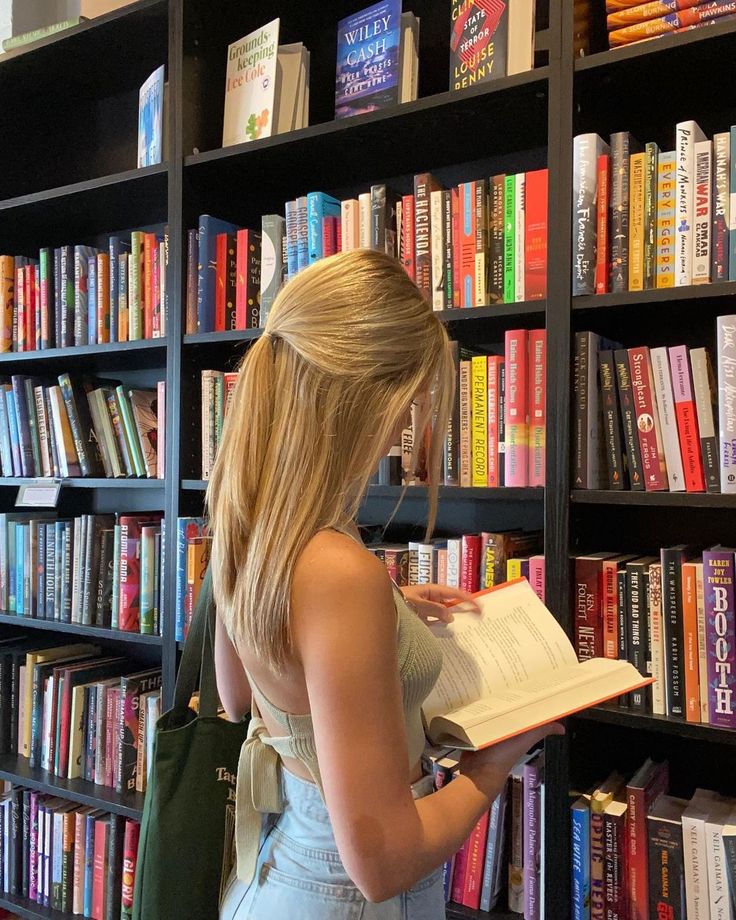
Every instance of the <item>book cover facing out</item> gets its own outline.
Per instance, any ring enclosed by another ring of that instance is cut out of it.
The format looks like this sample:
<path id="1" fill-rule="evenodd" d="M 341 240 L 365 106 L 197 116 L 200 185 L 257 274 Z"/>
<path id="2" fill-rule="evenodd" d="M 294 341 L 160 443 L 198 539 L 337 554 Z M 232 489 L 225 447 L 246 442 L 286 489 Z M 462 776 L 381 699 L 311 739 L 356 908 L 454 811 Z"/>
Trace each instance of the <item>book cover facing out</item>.
<path id="1" fill-rule="evenodd" d="M 162 162 L 163 152 L 163 107 L 164 85 L 164 66 L 160 65 L 140 87 L 139 100 L 138 156 L 138 168 L 156 165 Z"/>
<path id="2" fill-rule="evenodd" d="M 278 18 L 228 46 L 222 147 L 271 136 L 273 132 L 280 21 Z"/>
<path id="3" fill-rule="evenodd" d="M 452 0 L 450 47 L 450 88 L 454 90 L 461 89 L 479 82 L 483 82 L 506 75 L 508 38 L 508 3 L 503 0 Z"/>
<path id="4" fill-rule="evenodd" d="M 400 96 L 400 75 L 401 0 L 382 0 L 338 22 L 335 97 L 335 118 L 343 118 L 372 111 L 398 104 Z"/>

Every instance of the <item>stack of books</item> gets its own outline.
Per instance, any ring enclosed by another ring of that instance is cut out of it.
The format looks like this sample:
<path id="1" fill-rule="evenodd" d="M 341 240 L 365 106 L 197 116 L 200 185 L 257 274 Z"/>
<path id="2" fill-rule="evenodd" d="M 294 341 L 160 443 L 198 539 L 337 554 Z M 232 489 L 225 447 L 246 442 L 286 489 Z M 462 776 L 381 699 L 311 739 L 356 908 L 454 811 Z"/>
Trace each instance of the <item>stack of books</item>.
<path id="1" fill-rule="evenodd" d="M 91 625 L 150 635 L 160 635 L 163 622 L 163 587 L 161 575 L 165 538 L 165 522 L 160 512 L 141 514 L 87 514 L 71 519 L 56 519 L 53 513 L 41 512 L 0 513 L 0 610 L 11 615 L 83 625 Z"/>
<path id="2" fill-rule="evenodd" d="M 0 703 L 0 752 L 27 758 L 30 766 L 69 780 L 80 778 L 124 793 L 145 791 L 156 717 L 160 710 L 161 671 L 156 669 L 138 672 L 135 664 L 120 656 L 104 656 L 98 646 L 88 643 L 39 645 L 37 641 L 22 637 L 1 643 L 0 662 L 3 693 Z"/>
<path id="3" fill-rule="evenodd" d="M 538 750 L 524 756 L 514 767 L 503 790 L 486 813 L 482 815 L 461 850 L 444 865 L 445 899 L 475 910 L 491 911 L 498 905 L 502 890 L 506 889 L 508 909 L 530 918 L 538 915 L 543 899 L 543 877 L 541 871 L 544 847 L 544 754 Z M 435 788 L 439 790 L 460 773 L 460 752 L 437 749 L 431 752 Z"/>
<path id="4" fill-rule="evenodd" d="M 706 789 L 696 789 L 690 800 L 669 795 L 669 765 L 648 760 L 628 781 L 615 771 L 602 784 L 583 794 L 570 793 L 575 800 L 571 807 L 572 916 L 685 917 L 732 917 L 736 862 L 736 800 Z"/>
<path id="5" fill-rule="evenodd" d="M 606 0 L 607 22 L 609 47 L 615 48 L 673 33 L 685 32 L 728 19 L 736 18 L 736 4 L 730 0 L 644 0 Z"/>
<path id="6" fill-rule="evenodd" d="M 604 552 L 575 557 L 574 623 L 576 652 L 581 660 L 597 657 L 628 660 L 644 675 L 654 677 L 654 683 L 619 700 L 619 706 L 638 712 L 667 716 L 674 719 L 732 729 L 736 727 L 736 601 L 734 595 L 736 564 L 733 549 L 717 545 L 704 550 L 682 545 L 661 548 L 656 555 L 619 554 Z"/>
<path id="7" fill-rule="evenodd" d="M 132 916 L 132 908 L 140 827 L 137 822 L 19 786 L 9 786 L 0 801 L 0 838 L 3 842 L 0 864 L 0 890 L 12 896 L 23 897 L 43 908 L 93 919 Z"/>
<path id="8" fill-rule="evenodd" d="M 543 536 L 539 532 L 505 531 L 465 535 L 447 538 L 438 538 L 429 542 L 410 542 L 406 544 L 373 544 L 366 547 L 384 563 L 392 579 L 398 587 L 430 583 L 439 583 L 473 592 L 492 587 L 517 577 L 526 577 L 539 598 L 544 602 L 544 557 L 541 553 Z"/>
<path id="9" fill-rule="evenodd" d="M 268 311 L 282 284 L 325 256 L 360 248 L 373 248 L 396 256 L 434 309 L 438 311 L 544 299 L 546 295 L 547 235 L 547 169 L 524 173 L 492 176 L 446 188 L 430 173 L 416 175 L 412 192 L 404 195 L 380 183 L 355 198 L 339 200 L 323 192 L 312 192 L 285 203 L 285 217 L 278 214 L 263 215 L 260 228 L 246 229 L 206 214 L 200 217 L 198 231 L 188 231 L 187 333 L 249 329 L 264 325 Z"/>
<path id="10" fill-rule="evenodd" d="M 119 380 L 87 378 L 74 380 L 65 372 L 55 382 L 19 375 L 0 380 L 0 466 L 3 476 L 60 478 L 71 477 L 119 477 L 164 478 L 165 381 L 158 381 L 155 390 L 126 388 Z"/>
<path id="11" fill-rule="evenodd" d="M 690 349 L 686 346 L 624 348 L 591 332 L 575 333 L 573 437 L 573 487 L 579 489 L 597 489 L 736 493 L 736 407 L 734 400 L 736 377 L 736 315 L 717 317 L 717 393 L 708 351 L 704 348 Z"/>
<path id="12" fill-rule="evenodd" d="M 578 135 L 574 142 L 573 235 L 573 294 L 616 293 L 698 284 L 736 279 L 736 238 L 731 211 L 736 182 L 733 164 L 736 153 L 736 126 L 707 138 L 695 121 L 683 121 L 676 126 L 674 149 L 662 152 L 654 141 L 642 145 L 626 131 L 611 135 L 609 144 L 596 134 Z"/>
<path id="13" fill-rule="evenodd" d="M 63 347 L 82 346 L 159 338 L 166 334 L 166 271 L 168 263 L 168 232 L 161 234 L 133 230 L 129 238 L 111 236 L 105 249 L 84 245 L 72 245 L 41 249 L 37 259 L 25 256 L 0 255 L 0 352 L 23 352 Z"/>

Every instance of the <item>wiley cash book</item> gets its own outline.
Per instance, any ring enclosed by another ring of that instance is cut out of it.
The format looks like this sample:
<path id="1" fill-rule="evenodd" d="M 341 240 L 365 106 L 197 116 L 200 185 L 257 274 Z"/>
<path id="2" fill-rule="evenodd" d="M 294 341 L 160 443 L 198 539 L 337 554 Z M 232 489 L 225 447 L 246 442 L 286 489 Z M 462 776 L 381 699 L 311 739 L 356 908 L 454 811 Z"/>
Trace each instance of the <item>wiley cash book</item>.
<path id="1" fill-rule="evenodd" d="M 422 707 L 431 741 L 435 744 L 475 751 L 650 684 L 654 681 L 641 675 L 629 662 L 599 658 L 580 662 L 566 634 L 523 577 L 474 595 L 481 612 L 467 611 L 462 604 L 453 607 L 454 621 L 448 625 L 434 623 L 431 628 L 443 651 L 443 666 L 439 680 Z"/>

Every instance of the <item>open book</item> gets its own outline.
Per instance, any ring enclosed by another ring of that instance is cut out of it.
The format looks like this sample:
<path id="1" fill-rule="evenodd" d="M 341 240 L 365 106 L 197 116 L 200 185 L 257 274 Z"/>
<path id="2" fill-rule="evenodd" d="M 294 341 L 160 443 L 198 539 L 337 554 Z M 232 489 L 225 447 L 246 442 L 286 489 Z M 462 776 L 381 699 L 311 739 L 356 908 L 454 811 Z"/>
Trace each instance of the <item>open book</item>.
<path id="1" fill-rule="evenodd" d="M 437 622 L 431 629 L 440 643 L 444 658 L 441 676 L 423 706 L 429 738 L 435 744 L 470 750 L 480 749 L 652 683 L 654 679 L 643 677 L 629 662 L 607 659 L 593 659 L 579 663 L 574 649 L 562 628 L 536 595 L 526 579 L 521 578 L 476 594 L 481 614 L 463 609 L 462 603 L 453 607 L 454 621 L 448 625 Z"/>

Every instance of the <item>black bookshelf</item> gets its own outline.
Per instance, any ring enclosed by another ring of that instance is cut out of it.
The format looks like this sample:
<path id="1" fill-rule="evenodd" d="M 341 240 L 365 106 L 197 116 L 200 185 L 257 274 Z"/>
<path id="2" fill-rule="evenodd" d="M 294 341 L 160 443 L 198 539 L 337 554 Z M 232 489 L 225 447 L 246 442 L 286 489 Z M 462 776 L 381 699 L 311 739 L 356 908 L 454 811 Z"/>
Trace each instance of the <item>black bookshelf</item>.
<path id="1" fill-rule="evenodd" d="M 167 382 L 166 479 L 71 479 L 62 481 L 62 503 L 87 510 L 164 509 L 171 530 L 177 515 L 200 513 L 205 487 L 199 464 L 200 370 L 232 363 L 262 330 L 185 335 L 182 311 L 186 289 L 186 232 L 205 211 L 246 225 L 304 191 L 320 188 L 345 198 L 383 180 L 408 191 L 412 174 L 429 169 L 452 183 L 477 175 L 549 167 L 548 300 L 441 312 L 450 334 L 467 344 L 497 344 L 506 329 L 546 325 L 548 336 L 546 489 L 441 489 L 438 528 L 448 531 L 545 527 L 546 601 L 569 634 L 572 629 L 570 555 L 603 548 L 642 549 L 664 525 L 668 542 L 687 541 L 691 526 L 718 539 L 727 533 L 736 495 L 573 491 L 570 480 L 570 362 L 573 331 L 590 328 L 634 345 L 659 335 L 661 343 L 707 342 L 709 319 L 727 310 L 736 282 L 668 290 L 572 298 L 571 293 L 572 138 L 582 131 L 610 132 L 628 129 L 665 147 L 679 118 L 697 118 L 708 132 L 736 122 L 736 107 L 727 93 L 705 99 L 697 81 L 680 81 L 670 105 L 654 110 L 645 88 L 661 72 L 708 72 L 712 85 L 730 85 L 736 25 L 729 22 L 612 51 L 605 49 L 605 23 L 599 15 L 591 30 L 593 54 L 576 59 L 573 49 L 573 5 L 562 0 L 537 0 L 537 16 L 546 50 L 535 71 L 447 93 L 447 0 L 403 0 L 421 19 L 419 100 L 376 114 L 334 122 L 334 23 L 362 5 L 358 0 L 326 0 L 315 18 L 309 5 L 270 0 L 251 5 L 231 0 L 140 0 L 120 10 L 1 57 L 4 98 L 23 100 L 4 109 L 14 144 L 0 151 L 0 251 L 15 253 L 45 245 L 92 241 L 104 233 L 168 223 L 170 250 L 166 339 L 0 356 L 3 373 L 88 372 L 155 373 Z M 651 743 L 717 751 L 724 769 L 736 767 L 736 733 L 605 706 L 571 718 L 567 737 L 549 741 L 546 754 L 546 916 L 560 918 L 569 912 L 568 792 L 591 745 L 612 759 L 623 745 L 646 757 Z M 220 150 L 226 45 L 277 15 L 281 17 L 283 41 L 303 41 L 312 52 L 311 125 L 300 131 Z M 172 701 L 179 649 L 174 638 L 175 540 L 166 540 L 164 636 L 153 637 L 0 614 L 0 636 L 34 631 L 81 635 L 163 668 L 163 707 Z M 167 162 L 135 170 L 138 87 L 153 69 L 166 62 L 169 87 Z M 0 777 L 132 817 L 140 817 L 143 799 L 32 770 L 22 758 L 0 756 Z M 370 487 L 363 510 L 372 521 L 386 520 L 403 491 L 396 487 Z M 395 520 L 417 527 L 425 510 L 426 489 L 409 488 Z M 68 920 L 66 916 L 6 895 L 0 902 L 23 917 Z M 0 478 L 0 511 L 11 511 L 21 479 Z M 476 920 L 486 915 L 448 904 L 448 918 Z M 518 915 L 494 911 L 499 920 Z"/>
<path id="2" fill-rule="evenodd" d="M 71 920 L 72 915 L 62 912 L 43 907 L 30 900 L 19 895 L 0 894 L 0 907 L 10 911 L 25 920 Z"/>

